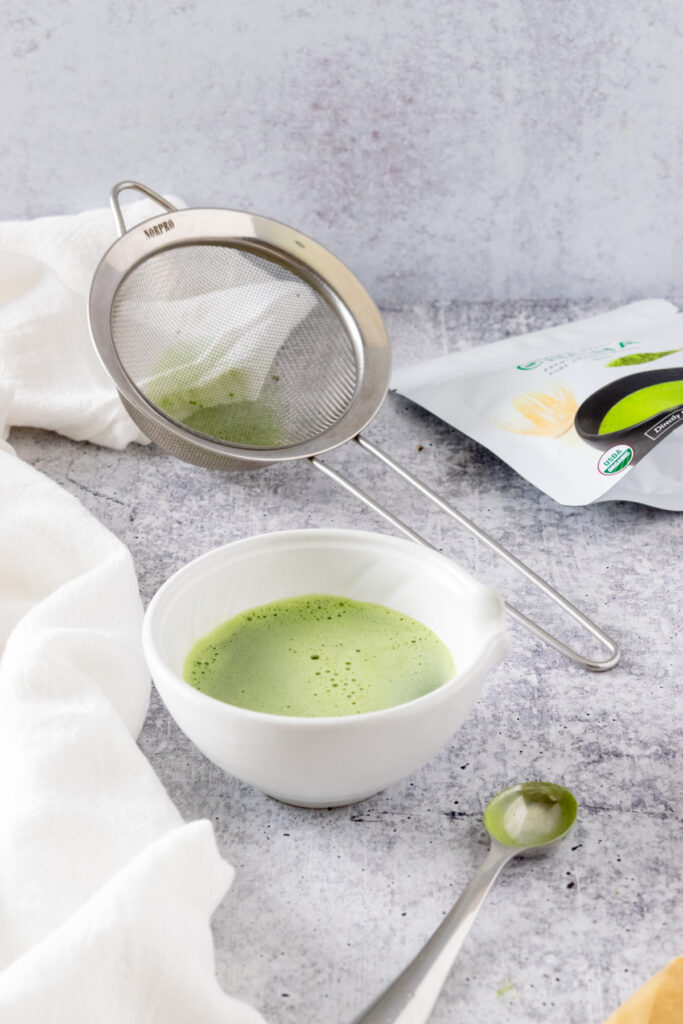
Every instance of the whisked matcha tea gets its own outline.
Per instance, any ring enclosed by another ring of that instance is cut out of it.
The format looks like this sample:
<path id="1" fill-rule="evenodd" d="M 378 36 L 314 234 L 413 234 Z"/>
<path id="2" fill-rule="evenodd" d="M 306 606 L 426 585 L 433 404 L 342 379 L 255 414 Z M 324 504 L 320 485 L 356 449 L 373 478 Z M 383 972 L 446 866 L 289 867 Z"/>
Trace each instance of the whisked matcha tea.
<path id="1" fill-rule="evenodd" d="M 357 714 L 394 706 L 424 695 L 451 679 L 455 670 L 450 650 L 432 630 L 413 618 L 382 605 L 333 596 L 316 594 L 281 600 L 251 609 L 222 624 L 195 644 L 184 662 L 183 679 L 201 692 L 231 704 L 256 711 L 289 716 L 324 717 Z"/>

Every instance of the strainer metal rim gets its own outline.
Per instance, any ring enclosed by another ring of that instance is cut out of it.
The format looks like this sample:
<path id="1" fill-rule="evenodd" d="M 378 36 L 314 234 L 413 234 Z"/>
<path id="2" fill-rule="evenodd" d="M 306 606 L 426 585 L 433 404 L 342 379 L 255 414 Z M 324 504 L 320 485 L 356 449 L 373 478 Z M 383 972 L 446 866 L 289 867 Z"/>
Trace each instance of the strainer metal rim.
<path id="1" fill-rule="evenodd" d="M 90 291 L 88 311 L 90 331 L 98 356 L 120 393 L 135 410 L 161 428 L 212 453 L 239 460 L 267 463 L 307 458 L 327 452 L 359 434 L 375 416 L 387 394 L 390 372 L 390 347 L 378 309 L 355 275 L 334 255 L 308 236 L 275 220 L 241 211 L 212 208 L 189 208 L 151 217 L 126 231 L 104 254 L 95 272 Z M 142 394 L 131 380 L 119 358 L 111 327 L 111 310 L 118 289 L 130 272 L 144 261 L 164 251 L 190 245 L 225 245 L 269 259 L 300 277 L 330 305 L 346 329 L 359 361 L 356 391 L 347 409 L 336 422 L 312 439 L 293 445 L 268 448 L 233 445 L 208 438 L 166 415 Z"/>

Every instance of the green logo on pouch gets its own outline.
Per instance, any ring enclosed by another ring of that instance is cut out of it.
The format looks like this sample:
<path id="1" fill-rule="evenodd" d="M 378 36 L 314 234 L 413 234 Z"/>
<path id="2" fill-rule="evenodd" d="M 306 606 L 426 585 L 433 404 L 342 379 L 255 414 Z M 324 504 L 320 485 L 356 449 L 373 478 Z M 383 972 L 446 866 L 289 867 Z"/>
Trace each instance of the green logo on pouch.
<path id="1" fill-rule="evenodd" d="M 598 463 L 598 468 L 601 474 L 610 475 L 618 473 L 624 470 L 631 464 L 634 453 L 632 448 L 627 445 L 618 445 L 612 447 L 604 452 L 601 456 Z"/>

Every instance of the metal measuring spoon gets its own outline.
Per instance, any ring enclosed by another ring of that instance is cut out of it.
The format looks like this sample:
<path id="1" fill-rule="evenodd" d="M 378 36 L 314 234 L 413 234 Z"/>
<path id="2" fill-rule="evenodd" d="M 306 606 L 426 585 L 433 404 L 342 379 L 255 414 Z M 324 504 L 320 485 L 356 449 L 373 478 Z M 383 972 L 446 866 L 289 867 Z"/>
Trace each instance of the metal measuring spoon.
<path id="1" fill-rule="evenodd" d="M 354 1019 L 353 1024 L 423 1024 L 429 1018 L 446 979 L 485 898 L 504 865 L 515 856 L 545 853 L 566 836 L 573 826 L 577 812 L 577 802 L 570 791 L 558 785 L 546 782 L 533 781 L 515 785 L 497 794 L 489 803 L 484 814 L 484 824 L 491 838 L 490 849 L 485 859 L 447 916 L 412 962 L 364 1013 Z"/>

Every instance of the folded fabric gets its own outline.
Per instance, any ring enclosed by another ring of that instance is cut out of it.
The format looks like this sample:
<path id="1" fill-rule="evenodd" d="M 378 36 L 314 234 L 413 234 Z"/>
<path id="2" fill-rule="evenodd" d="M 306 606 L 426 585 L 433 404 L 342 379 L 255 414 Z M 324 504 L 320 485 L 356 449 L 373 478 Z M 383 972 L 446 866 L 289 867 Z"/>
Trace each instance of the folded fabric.
<path id="1" fill-rule="evenodd" d="M 100 363 L 90 340 L 87 319 L 87 298 L 93 273 L 103 254 L 117 237 L 111 211 L 100 209 L 72 216 L 41 218 L 33 221 L 0 223 L 0 380 L 14 389 L 11 405 L 6 411 L 3 437 L 11 426 L 30 426 L 53 430 L 76 440 L 88 440 L 120 450 L 132 441 L 145 444 L 146 439 L 127 415 L 107 374 Z M 130 205 L 126 214 L 132 222 L 151 216 L 158 207 L 148 199 Z"/>
<path id="2" fill-rule="evenodd" d="M 261 1015 L 222 992 L 216 980 L 209 917 L 231 883 L 232 868 L 220 857 L 209 822 L 185 824 L 135 742 L 148 704 L 149 680 L 140 645 L 142 609 L 130 552 L 72 497 L 24 462 L 0 439 L 0 980 L 0 1019 L 7 1024 L 138 1024 L 258 1024 Z M 107 210 L 75 217 L 0 227 L 0 246 L 15 250 L 2 258 L 0 281 L 0 438 L 11 424 L 32 424 L 117 447 L 142 437 L 126 415 L 92 353 L 85 323 L 85 294 L 94 262 L 115 236 Z"/>
<path id="3" fill-rule="evenodd" d="M 653 977 L 609 1018 L 606 1024 L 683 1024 L 683 957 L 673 960 L 662 970 Z"/>

